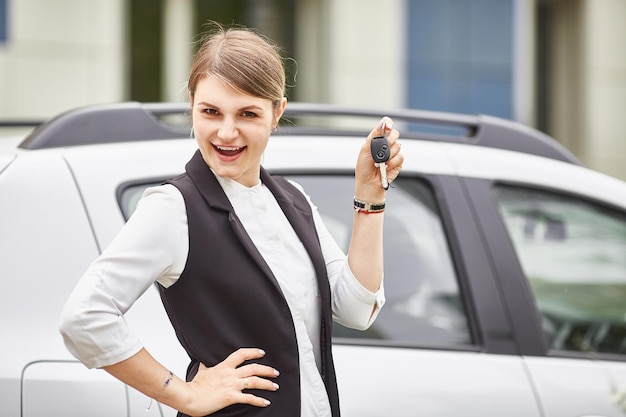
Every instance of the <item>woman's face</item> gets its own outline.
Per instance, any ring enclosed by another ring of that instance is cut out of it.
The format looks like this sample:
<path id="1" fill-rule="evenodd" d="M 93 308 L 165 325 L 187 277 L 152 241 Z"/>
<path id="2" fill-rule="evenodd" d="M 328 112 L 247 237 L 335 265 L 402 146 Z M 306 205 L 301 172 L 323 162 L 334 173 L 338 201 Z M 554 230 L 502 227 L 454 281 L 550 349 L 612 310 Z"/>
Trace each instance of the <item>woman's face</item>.
<path id="1" fill-rule="evenodd" d="M 284 98 L 275 110 L 271 101 L 239 92 L 213 76 L 209 76 L 200 80 L 197 84 L 192 105 L 192 118 L 195 137 L 204 160 L 219 176 L 232 179 L 250 188 L 259 183 L 261 160 L 272 130 L 277 124 L 284 110 L 286 102 Z"/>

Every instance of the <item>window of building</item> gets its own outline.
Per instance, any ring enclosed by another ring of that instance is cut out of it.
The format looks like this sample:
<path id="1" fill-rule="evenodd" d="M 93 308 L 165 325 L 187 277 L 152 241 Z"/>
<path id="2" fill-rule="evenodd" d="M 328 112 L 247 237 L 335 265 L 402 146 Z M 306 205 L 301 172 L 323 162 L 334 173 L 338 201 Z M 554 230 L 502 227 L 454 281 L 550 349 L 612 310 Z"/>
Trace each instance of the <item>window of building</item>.
<path id="1" fill-rule="evenodd" d="M 410 0 L 408 4 L 407 22 L 408 32 L 407 47 L 408 107 L 471 114 L 482 113 L 505 118 L 512 118 L 513 64 L 512 46 L 513 40 L 513 0 L 499 1 L 469 0 L 464 1 L 442 0 Z"/>
<path id="2" fill-rule="evenodd" d="M 134 101 L 149 102 L 157 102 L 167 98 L 166 78 L 169 77 L 163 61 L 170 59 L 166 49 L 167 29 L 165 23 L 168 4 L 176 0 L 130 0 L 128 9 L 129 19 L 129 98 Z M 284 56 L 294 56 L 294 14 L 295 2 L 291 0 L 266 0 L 253 2 L 245 0 L 193 0 L 184 2 L 192 21 L 181 21 L 168 30 L 180 29 L 190 25 L 190 38 L 180 48 L 191 47 L 190 54 L 195 53 L 201 35 L 206 29 L 206 23 L 211 20 L 226 25 L 241 25 L 258 30 L 278 44 L 284 52 Z M 184 86 L 190 62 L 180 62 L 185 78 L 173 81 Z M 288 79 L 294 79 L 296 68 L 292 65 L 287 65 Z M 8 0 L 0 0 L 0 4 Z"/>
<path id="3" fill-rule="evenodd" d="M 626 354 L 626 214 L 594 203 L 571 197 L 543 191 L 507 186 L 498 186 L 496 193 L 506 224 L 542 316 L 545 333 L 551 348 L 556 350 Z"/>
<path id="4" fill-rule="evenodd" d="M 8 15 L 7 0 L 0 0 L 0 45 L 7 41 L 8 35 L 8 27 L 7 29 L 8 21 Z"/>
<path id="5" fill-rule="evenodd" d="M 555 138 L 577 155 L 583 153 L 585 140 L 580 120 L 585 120 L 581 115 L 581 110 L 585 108 L 586 98 L 584 92 L 585 77 L 583 69 L 585 37 L 583 23 L 585 11 L 584 1 L 563 1 L 537 0 L 536 7 L 535 64 L 536 68 L 535 106 L 536 128 Z"/>

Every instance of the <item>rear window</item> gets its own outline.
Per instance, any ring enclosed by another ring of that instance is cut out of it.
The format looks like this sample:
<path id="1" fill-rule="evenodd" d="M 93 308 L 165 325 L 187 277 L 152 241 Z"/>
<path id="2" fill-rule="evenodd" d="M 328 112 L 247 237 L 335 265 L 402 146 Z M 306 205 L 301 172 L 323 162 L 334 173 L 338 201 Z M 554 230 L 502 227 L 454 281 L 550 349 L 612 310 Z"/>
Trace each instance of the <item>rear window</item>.
<path id="1" fill-rule="evenodd" d="M 513 186 L 498 186 L 495 191 L 508 230 L 535 298 L 537 307 L 543 319 L 543 328 L 550 347 L 554 350 L 601 353 L 626 354 L 626 214 L 583 199 L 547 191 Z"/>

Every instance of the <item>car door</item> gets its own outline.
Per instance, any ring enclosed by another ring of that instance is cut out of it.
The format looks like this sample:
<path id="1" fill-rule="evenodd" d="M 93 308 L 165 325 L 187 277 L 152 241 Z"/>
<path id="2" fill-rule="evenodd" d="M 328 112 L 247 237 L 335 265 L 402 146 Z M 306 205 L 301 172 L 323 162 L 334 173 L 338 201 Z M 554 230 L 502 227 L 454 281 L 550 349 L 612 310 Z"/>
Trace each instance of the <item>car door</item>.
<path id="1" fill-rule="evenodd" d="M 343 416 L 354 417 L 389 415 L 400 416 L 428 415 L 432 417 L 471 416 L 540 416 L 523 359 L 516 354 L 518 349 L 502 304 L 489 260 L 459 181 L 451 175 L 413 175 L 404 172 L 387 195 L 385 218 L 385 284 L 386 304 L 374 324 L 365 333 L 334 325 L 335 344 L 334 348 Z M 352 192 L 353 177 L 339 174 L 299 175 L 289 177 L 301 184 L 318 207 L 326 225 L 342 248 L 347 251 L 353 214 L 344 197 Z"/>
<path id="2" fill-rule="evenodd" d="M 626 196 L 626 185 L 621 188 L 608 180 L 605 186 L 613 201 L 602 200 L 598 195 L 602 182 L 596 182 L 593 197 L 585 194 L 586 186 L 577 190 L 570 184 L 568 189 L 526 182 L 467 179 L 465 184 L 481 223 L 492 253 L 509 311 L 525 357 L 525 363 L 546 417 L 597 416 L 617 417 L 626 414 L 626 256 L 626 208 L 615 203 L 614 199 Z M 586 183 L 584 176 L 579 182 Z"/>

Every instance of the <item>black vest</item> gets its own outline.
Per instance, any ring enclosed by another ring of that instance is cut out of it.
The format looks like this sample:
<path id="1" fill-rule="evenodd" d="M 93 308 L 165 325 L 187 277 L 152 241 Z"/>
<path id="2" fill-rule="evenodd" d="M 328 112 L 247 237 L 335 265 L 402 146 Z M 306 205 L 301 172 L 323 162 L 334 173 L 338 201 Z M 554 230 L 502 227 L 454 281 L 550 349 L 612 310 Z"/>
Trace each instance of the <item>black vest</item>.
<path id="1" fill-rule="evenodd" d="M 288 305 L 274 276 L 243 227 L 217 180 L 197 151 L 186 167 L 186 173 L 168 182 L 177 187 L 182 193 L 186 206 L 189 235 L 189 251 L 186 265 L 178 281 L 169 288 L 159 287 L 162 300 L 179 340 L 191 359 L 187 374 L 188 382 L 195 376 L 200 362 L 210 367 L 222 361 L 231 353 L 241 347 L 257 347 L 266 350 L 266 355 L 256 362 L 272 366 L 282 374 L 275 381 L 281 386 L 277 392 L 250 390 L 254 394 L 272 401 L 270 406 L 261 408 L 240 404 L 230 406 L 214 414 L 216 416 L 300 416 L 301 401 L 298 351 L 294 326 Z M 304 196 L 284 178 L 271 176 L 261 168 L 261 180 L 272 193 L 310 256 L 317 276 L 322 306 L 321 346 L 322 354 L 322 375 L 330 401 L 333 417 L 339 417 L 339 403 L 331 347 L 331 325 L 332 321 L 330 289 L 325 266 L 310 207 Z"/>

